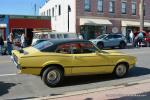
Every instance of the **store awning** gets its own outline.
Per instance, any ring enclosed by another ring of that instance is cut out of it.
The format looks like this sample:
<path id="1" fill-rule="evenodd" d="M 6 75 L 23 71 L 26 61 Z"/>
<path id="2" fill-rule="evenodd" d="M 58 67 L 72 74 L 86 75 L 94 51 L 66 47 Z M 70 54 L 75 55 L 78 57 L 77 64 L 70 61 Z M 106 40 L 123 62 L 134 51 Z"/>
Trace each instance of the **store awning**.
<path id="1" fill-rule="evenodd" d="M 0 28 L 6 28 L 7 26 L 7 24 L 0 24 Z"/>
<path id="2" fill-rule="evenodd" d="M 105 19 L 96 19 L 84 18 L 80 18 L 80 25 L 112 25 L 112 24 L 109 20 Z"/>
<path id="3" fill-rule="evenodd" d="M 136 21 L 122 21 L 122 26 L 135 26 L 139 27 L 140 26 L 140 22 Z M 150 27 L 150 22 L 144 22 L 144 27 Z"/>

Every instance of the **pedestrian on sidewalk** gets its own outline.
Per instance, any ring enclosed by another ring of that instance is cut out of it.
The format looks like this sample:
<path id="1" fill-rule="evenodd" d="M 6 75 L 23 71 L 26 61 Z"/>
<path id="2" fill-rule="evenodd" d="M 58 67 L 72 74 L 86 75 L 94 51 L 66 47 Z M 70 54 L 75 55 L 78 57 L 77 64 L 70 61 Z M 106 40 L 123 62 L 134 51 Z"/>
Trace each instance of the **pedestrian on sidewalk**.
<path id="1" fill-rule="evenodd" d="M 133 43 L 134 35 L 132 31 L 132 29 L 129 35 L 130 39 L 130 43 L 134 44 Z"/>
<path id="2" fill-rule="evenodd" d="M 9 55 L 11 55 L 11 51 L 12 51 L 14 46 L 13 45 L 13 40 L 14 38 L 13 33 L 9 33 L 11 34 L 7 37 L 7 50 Z"/>
<path id="3" fill-rule="evenodd" d="M 25 35 L 26 34 L 22 33 L 21 38 L 21 47 L 24 48 L 26 47 Z"/>
<path id="4" fill-rule="evenodd" d="M 142 44 L 144 36 L 144 32 L 142 31 L 140 31 L 138 35 L 138 47 L 142 47 Z"/>
<path id="5" fill-rule="evenodd" d="M 0 54 L 3 55 L 3 53 L 4 41 L 1 35 L 0 38 Z"/>

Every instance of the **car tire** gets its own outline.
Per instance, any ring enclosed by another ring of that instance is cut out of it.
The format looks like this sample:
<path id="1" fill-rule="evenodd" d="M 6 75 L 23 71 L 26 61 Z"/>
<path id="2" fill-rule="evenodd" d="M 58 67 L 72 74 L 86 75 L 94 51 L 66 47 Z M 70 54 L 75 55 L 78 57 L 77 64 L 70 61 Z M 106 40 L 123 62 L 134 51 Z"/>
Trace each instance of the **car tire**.
<path id="1" fill-rule="evenodd" d="M 121 64 L 117 64 L 113 72 L 113 74 L 116 76 L 114 77 L 121 78 L 123 77 L 127 74 L 128 70 L 128 66 L 124 63 L 119 63 Z"/>
<path id="2" fill-rule="evenodd" d="M 56 67 L 56 66 L 53 66 L 49 67 L 43 72 L 42 79 L 45 84 L 50 87 L 54 87 L 57 86 L 62 82 L 64 75 L 63 71 L 59 68 Z"/>
<path id="3" fill-rule="evenodd" d="M 100 41 L 97 45 L 97 46 L 99 49 L 103 49 L 104 48 L 104 44 L 101 42 Z"/>
<path id="4" fill-rule="evenodd" d="M 149 47 L 150 45 L 150 43 L 148 42 L 146 42 L 146 47 Z"/>
<path id="5" fill-rule="evenodd" d="M 122 41 L 121 43 L 120 41 L 119 48 L 122 49 L 126 48 L 126 43 Z"/>

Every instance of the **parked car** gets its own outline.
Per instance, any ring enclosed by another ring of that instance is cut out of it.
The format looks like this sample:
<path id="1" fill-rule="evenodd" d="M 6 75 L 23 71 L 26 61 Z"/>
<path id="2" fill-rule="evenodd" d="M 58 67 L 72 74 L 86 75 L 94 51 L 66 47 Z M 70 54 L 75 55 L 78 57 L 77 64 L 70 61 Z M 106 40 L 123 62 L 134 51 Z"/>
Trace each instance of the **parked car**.
<path id="1" fill-rule="evenodd" d="M 128 55 L 125 54 L 117 51 L 109 50 L 101 50 L 96 47 L 92 42 L 85 40 L 49 40 L 42 42 L 32 47 L 25 48 L 22 50 L 13 50 L 12 53 L 12 59 L 13 61 L 16 65 L 19 71 L 19 73 L 24 74 L 31 74 L 41 76 L 45 84 L 49 86 L 56 86 L 60 83 L 62 82 L 64 76 L 81 75 L 100 74 L 104 74 L 113 73 L 115 76 L 120 78 L 125 76 L 127 74 L 128 70 L 132 68 L 136 63 L 136 59 L 134 56 Z"/>
<path id="2" fill-rule="evenodd" d="M 144 43 L 146 47 L 150 47 L 150 35 L 148 35 L 144 37 Z"/>
<path id="3" fill-rule="evenodd" d="M 34 46 L 44 41 L 49 40 L 47 39 L 38 39 L 34 41 L 31 46 Z"/>
<path id="4" fill-rule="evenodd" d="M 119 34 L 106 34 L 98 36 L 96 39 L 89 40 L 92 42 L 98 47 L 101 49 L 108 47 L 115 48 L 113 47 L 118 47 L 122 49 L 124 49 L 126 47 L 127 43 L 126 39 L 123 35 Z"/>
<path id="5" fill-rule="evenodd" d="M 57 32 L 53 31 L 55 32 L 49 31 L 43 30 L 45 31 L 36 31 L 34 32 L 33 30 L 34 34 L 32 43 L 33 44 L 31 45 L 36 44 L 37 40 L 39 42 L 43 40 L 52 39 L 50 40 L 61 39 L 77 39 L 78 37 L 76 33 L 64 32 Z"/>

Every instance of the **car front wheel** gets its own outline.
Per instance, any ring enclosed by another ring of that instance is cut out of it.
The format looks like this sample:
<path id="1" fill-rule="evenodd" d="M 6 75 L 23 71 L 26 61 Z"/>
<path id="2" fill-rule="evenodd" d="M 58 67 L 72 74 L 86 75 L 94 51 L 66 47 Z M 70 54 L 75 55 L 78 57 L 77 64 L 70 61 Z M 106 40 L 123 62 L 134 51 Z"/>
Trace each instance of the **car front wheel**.
<path id="1" fill-rule="evenodd" d="M 42 79 L 44 83 L 48 86 L 53 87 L 57 86 L 62 80 L 63 78 L 63 71 L 60 69 L 56 67 L 50 67 L 48 68 L 43 72 Z"/>
<path id="2" fill-rule="evenodd" d="M 122 42 L 120 42 L 119 48 L 122 49 L 124 49 L 126 47 L 126 43 Z"/>
<path id="3" fill-rule="evenodd" d="M 100 41 L 97 45 L 98 48 L 103 49 L 104 48 L 104 44 L 101 42 Z"/>
<path id="4" fill-rule="evenodd" d="M 114 70 L 114 75 L 119 78 L 123 77 L 127 74 L 128 70 L 128 68 L 126 64 L 122 63 L 121 63 L 117 65 Z"/>

